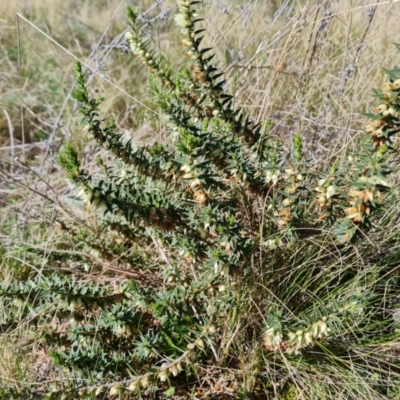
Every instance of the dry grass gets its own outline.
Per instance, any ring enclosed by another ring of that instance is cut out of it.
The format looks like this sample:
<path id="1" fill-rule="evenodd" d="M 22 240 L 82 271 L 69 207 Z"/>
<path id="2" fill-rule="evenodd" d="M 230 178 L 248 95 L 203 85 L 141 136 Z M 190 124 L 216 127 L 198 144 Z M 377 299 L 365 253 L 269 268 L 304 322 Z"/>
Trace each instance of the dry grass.
<path id="1" fill-rule="evenodd" d="M 69 98 L 73 85 L 73 55 L 82 60 L 96 72 L 91 83 L 92 89 L 108 96 L 103 108 L 105 113 L 115 118 L 120 129 L 130 130 L 139 142 L 162 138 L 163 119 L 147 93 L 147 75 L 145 70 L 133 62 L 122 35 L 126 27 L 125 1 L 3 0 L 0 6 L 0 206 L 3 210 L 0 217 L 0 239 L 5 247 L 15 251 L 1 254 L 3 279 L 13 279 L 13 274 L 24 275 L 23 250 L 15 244 L 32 241 L 50 249 L 63 237 L 52 226 L 56 214 L 71 209 L 77 213 L 68 196 L 71 188 L 54 160 L 55 153 L 65 141 L 73 142 L 87 162 L 86 167 L 94 168 L 88 160 L 93 151 L 81 134 L 74 103 Z M 365 121 L 361 114 L 372 104 L 371 91 L 383 81 L 382 66 L 392 68 L 399 64 L 400 57 L 393 44 L 400 41 L 398 26 L 400 2 L 378 2 L 367 0 L 333 2 L 329 0 L 298 1 L 258 0 L 244 2 L 234 0 L 225 2 L 208 2 L 202 11 L 207 29 L 205 44 L 214 47 L 219 65 L 225 73 L 227 89 L 236 94 L 236 101 L 259 121 L 264 121 L 271 134 L 280 137 L 289 144 L 294 134 L 299 132 L 304 135 L 310 157 L 322 163 L 341 157 L 345 149 L 354 146 L 357 134 Z M 182 57 L 175 45 L 178 38 L 171 19 L 174 0 L 160 1 L 141 0 L 140 7 L 151 20 L 147 30 L 155 45 L 178 64 Z M 12 337 L 19 344 L 32 335 L 27 327 L 17 333 L 6 329 L 0 339 L 0 386 L 18 385 L 34 379 L 35 362 L 23 356 L 18 348 L 5 350 Z M 251 356 L 240 365 L 245 370 L 256 368 L 257 358 Z M 31 356 L 37 359 L 41 349 L 29 346 Z"/>
<path id="2" fill-rule="evenodd" d="M 220 65 L 226 72 L 228 86 L 259 120 L 272 119 L 278 129 L 287 131 L 295 129 L 306 133 L 313 130 L 311 139 L 323 150 L 321 138 L 334 137 L 336 131 L 340 130 L 342 139 L 348 139 L 361 123 L 357 116 L 369 105 L 371 89 L 381 78 L 381 67 L 395 64 L 397 55 L 392 43 L 396 41 L 396 20 L 400 11 L 399 3 L 370 6 L 368 0 L 355 3 L 321 1 L 288 3 L 280 8 L 272 2 L 253 1 L 246 5 L 235 2 L 225 7 L 216 2 L 204 8 L 208 31 L 208 44 L 215 47 Z M 38 1 L 26 2 L 4 2 L 1 23 L 1 106 L 10 116 L 9 122 L 2 111 L 0 122 L 0 136 L 3 143 L 10 146 L 10 122 L 13 128 L 14 145 L 42 140 L 59 130 L 60 136 L 71 136 L 70 126 L 66 124 L 71 114 L 71 104 L 65 108 L 64 104 L 72 84 L 72 57 L 65 50 L 84 60 L 101 75 L 139 101 L 143 101 L 145 77 L 140 68 L 128 66 L 130 57 L 123 53 L 124 43 L 118 36 L 126 26 L 124 1 L 95 2 L 85 1 L 79 3 L 79 12 L 75 12 L 76 2 Z M 134 100 L 108 84 L 95 78 L 92 89 L 107 93 L 107 106 L 123 127 L 136 127 L 143 110 Z M 170 55 L 175 46 L 171 45 L 171 22 L 167 17 L 166 21 L 157 18 L 148 29 L 156 45 Z M 156 16 L 172 10 L 174 2 L 170 0 L 153 9 L 145 16 Z M 23 19 L 18 17 L 19 30 L 16 24 L 17 11 L 60 45 L 58 46 Z M 151 8 L 151 2 L 144 0 L 140 6 L 145 10 Z M 60 119 L 65 127 L 58 127 Z"/>

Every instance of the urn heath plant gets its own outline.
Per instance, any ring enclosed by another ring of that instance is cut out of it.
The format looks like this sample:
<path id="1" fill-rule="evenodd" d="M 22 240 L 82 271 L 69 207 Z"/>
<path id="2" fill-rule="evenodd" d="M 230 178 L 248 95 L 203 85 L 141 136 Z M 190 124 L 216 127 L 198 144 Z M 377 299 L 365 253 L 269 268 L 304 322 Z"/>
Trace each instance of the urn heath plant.
<path id="1" fill-rule="evenodd" d="M 388 71 L 390 80 L 374 93 L 378 104 L 366 116 L 369 120 L 356 150 L 336 159 L 328 169 L 317 166 L 305 156 L 302 134 L 293 134 L 293 152 L 286 157 L 282 142 L 271 135 L 235 104 L 235 97 L 224 90 L 224 73 L 214 61 L 213 49 L 204 47 L 205 24 L 200 17 L 201 1 L 178 0 L 174 20 L 180 32 L 184 66 L 179 70 L 159 53 L 142 31 L 138 11 L 128 8 L 129 28 L 125 35 L 135 61 L 148 70 L 150 89 L 169 135 L 165 143 L 139 146 L 125 133 L 119 132 L 115 121 L 101 116 L 102 97 L 93 97 L 88 87 L 88 78 L 81 63 L 76 63 L 77 86 L 72 96 L 79 104 L 84 134 L 109 156 L 98 159 L 99 173 L 84 170 L 78 151 L 67 143 L 57 159 L 76 188 L 76 196 L 94 216 L 95 226 L 77 224 L 66 218 L 59 218 L 60 230 L 70 239 L 59 248 L 69 250 L 51 253 L 44 271 L 28 279 L 4 284 L 0 293 L 7 310 L 1 317 L 2 324 L 14 324 L 24 318 L 36 326 L 43 345 L 56 366 L 74 376 L 73 382 L 62 382 L 50 391 L 9 395 L 54 399 L 119 398 L 160 398 L 162 392 L 190 396 L 207 381 L 211 394 L 224 377 L 231 382 L 234 398 L 286 398 L 293 392 L 299 398 L 326 398 L 340 392 L 340 398 L 389 398 L 400 383 L 400 363 L 384 347 L 398 342 L 398 330 L 382 303 L 399 296 L 397 277 L 386 271 L 392 261 L 384 256 L 374 262 L 364 262 L 357 249 L 367 248 L 373 243 L 377 228 L 393 198 L 391 176 L 400 120 L 400 70 Z M 43 256 L 39 249 L 31 248 L 32 262 Z M 244 360 L 253 362 L 252 370 L 244 371 Z"/>

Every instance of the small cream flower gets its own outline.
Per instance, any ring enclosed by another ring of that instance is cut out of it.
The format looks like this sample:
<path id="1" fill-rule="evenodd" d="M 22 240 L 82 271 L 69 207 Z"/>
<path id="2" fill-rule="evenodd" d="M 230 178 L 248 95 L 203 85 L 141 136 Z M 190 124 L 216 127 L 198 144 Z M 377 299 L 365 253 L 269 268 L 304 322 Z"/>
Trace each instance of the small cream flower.
<path id="1" fill-rule="evenodd" d="M 113 396 L 116 396 L 120 394 L 121 385 L 116 385 L 112 387 L 111 388 L 109 394 Z"/>
<path id="2" fill-rule="evenodd" d="M 191 27 L 192 23 L 188 17 L 184 14 L 179 14 L 175 15 L 174 19 L 177 25 L 184 29 L 190 27 Z"/>
<path id="3" fill-rule="evenodd" d="M 127 390 L 131 391 L 135 391 L 136 390 L 139 388 L 139 381 L 135 381 L 131 382 L 127 387 Z"/>
<path id="4" fill-rule="evenodd" d="M 332 197 L 336 194 L 336 190 L 334 186 L 332 185 L 330 185 L 327 189 L 326 194 L 326 198 L 328 199 Z"/>

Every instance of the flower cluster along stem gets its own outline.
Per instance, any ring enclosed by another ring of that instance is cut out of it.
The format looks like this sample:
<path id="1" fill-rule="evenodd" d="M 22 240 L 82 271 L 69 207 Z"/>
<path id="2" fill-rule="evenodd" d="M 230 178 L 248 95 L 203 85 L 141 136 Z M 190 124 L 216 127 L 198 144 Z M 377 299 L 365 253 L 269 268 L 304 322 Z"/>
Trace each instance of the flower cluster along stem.
<path id="1" fill-rule="evenodd" d="M 171 95 L 184 100 L 184 102 L 187 106 L 195 108 L 197 117 L 201 119 L 207 116 L 212 116 L 212 114 L 202 107 L 201 103 L 205 96 L 204 95 L 199 99 L 186 91 L 178 89 L 176 84 L 171 76 L 171 69 L 163 58 L 155 53 L 145 41 L 137 26 L 138 12 L 128 7 L 128 16 L 130 23 L 131 30 L 125 34 L 125 38 L 129 41 L 132 52 L 143 62 L 141 63 L 147 66 L 151 74 L 155 75 L 161 82 L 164 88 L 169 91 Z M 166 102 L 160 102 L 162 106 L 176 125 L 189 129 L 194 132 L 196 131 L 190 123 L 191 115 L 189 112 L 175 102 L 168 101 Z"/>
<path id="2" fill-rule="evenodd" d="M 189 70 L 192 78 L 192 85 L 191 90 L 198 92 L 197 106 L 204 103 L 200 117 L 217 117 L 232 124 L 232 129 L 234 133 L 244 137 L 247 143 L 255 143 L 259 137 L 259 127 L 250 128 L 251 123 L 246 117 L 243 121 L 244 114 L 239 110 L 235 111 L 231 108 L 233 97 L 225 94 L 224 95 L 222 87 L 224 82 L 217 82 L 224 75 L 218 69 L 210 63 L 214 56 L 206 53 L 213 49 L 207 48 L 201 49 L 201 44 L 203 37 L 199 36 L 205 29 L 195 29 L 195 25 L 203 19 L 198 19 L 198 13 L 192 7 L 200 3 L 199 1 L 185 0 L 178 0 L 178 6 L 179 12 L 175 17 L 175 21 L 180 28 L 184 38 L 182 42 L 184 50 L 184 54 L 192 60 Z"/>
<path id="3" fill-rule="evenodd" d="M 193 342 L 188 344 L 187 349 L 182 355 L 173 361 L 165 362 L 159 367 L 153 367 L 151 371 L 144 374 L 135 376 L 131 378 L 97 385 L 84 386 L 77 388 L 62 390 L 57 390 L 44 394 L 31 394 L 32 398 L 46 400 L 58 400 L 81 399 L 85 399 L 89 396 L 103 396 L 107 395 L 114 396 L 122 395 L 125 392 L 131 392 L 139 394 L 141 390 L 147 390 L 153 383 L 162 382 L 166 382 L 170 376 L 175 377 L 183 371 L 185 367 L 191 365 L 196 356 L 196 351 L 204 351 L 206 338 L 216 333 L 215 327 L 211 325 L 204 327 L 203 331 Z"/>
<path id="4" fill-rule="evenodd" d="M 283 330 L 282 325 L 276 323 L 272 326 L 268 326 L 263 335 L 263 343 L 266 350 L 270 351 L 300 354 L 301 350 L 305 349 L 316 344 L 316 341 L 326 339 L 332 331 L 331 327 L 334 321 L 341 317 L 345 318 L 357 312 L 362 312 L 363 308 L 361 304 L 358 301 L 354 301 L 347 304 L 330 314 L 322 317 L 318 320 L 309 324 L 307 327 L 303 328 L 292 329 L 288 328 Z"/>
<path id="5" fill-rule="evenodd" d="M 131 30 L 125 34 L 125 38 L 129 41 L 132 52 L 141 59 L 143 64 L 148 66 L 150 72 L 157 75 L 166 88 L 175 89 L 175 85 L 170 75 L 170 69 L 166 66 L 166 62 L 160 55 L 156 56 L 154 51 L 150 49 L 148 44 L 144 41 L 143 36 L 137 28 L 137 20 L 139 12 L 134 10 L 128 6 L 128 17 L 130 24 Z"/>

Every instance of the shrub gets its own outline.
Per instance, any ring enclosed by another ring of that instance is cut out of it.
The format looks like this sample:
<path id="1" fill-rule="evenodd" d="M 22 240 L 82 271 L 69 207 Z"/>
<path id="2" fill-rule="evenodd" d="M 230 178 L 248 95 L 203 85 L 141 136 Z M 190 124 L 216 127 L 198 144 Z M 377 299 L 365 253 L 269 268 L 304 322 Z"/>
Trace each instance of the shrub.
<path id="1" fill-rule="evenodd" d="M 99 109 L 104 98 L 91 98 L 81 63 L 76 63 L 77 87 L 72 96 L 79 102 L 87 136 L 110 154 L 115 162 L 99 158 L 100 174 L 90 174 L 81 168 L 78 153 L 68 144 L 57 158 L 79 191 L 78 196 L 94 214 L 97 224 L 76 226 L 73 220 L 59 219 L 60 228 L 70 239 L 50 255 L 45 271 L 1 288 L 2 301 L 9 307 L 1 323 L 11 325 L 26 317 L 34 325 L 55 364 L 70 371 L 75 383 L 62 382 L 51 392 L 29 394 L 54 399 L 129 396 L 187 395 L 196 389 L 204 398 L 213 393 L 234 392 L 236 397 L 274 398 L 387 398 L 393 395 L 399 382 L 399 367 L 392 350 L 398 345 L 398 329 L 386 305 L 398 296 L 398 277 L 390 272 L 395 253 L 374 258 L 369 246 L 387 219 L 385 212 L 393 196 L 388 180 L 394 147 L 391 140 L 400 126 L 400 70 L 389 71 L 390 81 L 374 94 L 381 103 L 366 116 L 371 120 L 356 152 L 339 157 L 329 169 L 319 168 L 304 157 L 301 134 L 293 135 L 293 154 L 286 155 L 279 140 L 270 136 L 267 123 L 257 124 L 236 105 L 234 97 L 224 92 L 223 74 L 213 63 L 212 48 L 201 48 L 203 30 L 195 9 L 198 1 L 179 0 L 175 20 L 181 31 L 186 67 L 177 72 L 154 50 L 137 23 L 138 12 L 128 9 L 130 29 L 126 36 L 135 55 L 150 71 L 149 85 L 159 108 L 164 112 L 169 135 L 168 143 L 137 147 L 127 133 L 119 133 L 113 120 L 102 120 Z M 39 249 L 29 249 L 35 258 L 41 256 Z"/>

